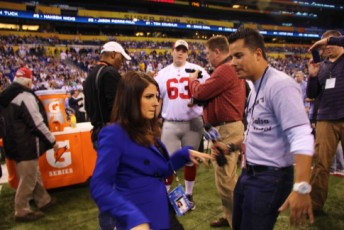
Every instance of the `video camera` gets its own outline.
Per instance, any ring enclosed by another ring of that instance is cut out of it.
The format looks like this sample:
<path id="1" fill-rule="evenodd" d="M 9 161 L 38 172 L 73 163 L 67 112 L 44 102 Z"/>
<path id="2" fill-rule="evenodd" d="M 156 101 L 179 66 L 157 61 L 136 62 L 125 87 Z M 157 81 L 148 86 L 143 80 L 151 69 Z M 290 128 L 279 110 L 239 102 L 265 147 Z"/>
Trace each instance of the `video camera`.
<path id="1" fill-rule="evenodd" d="M 206 106 L 208 103 L 208 101 L 205 101 L 199 100 L 193 97 L 191 97 L 191 104 L 201 106 Z"/>
<path id="2" fill-rule="evenodd" d="M 196 99 L 193 97 L 191 97 L 191 103 L 192 105 L 205 106 L 207 105 L 208 101 L 204 101 Z M 185 72 L 189 73 L 193 73 L 197 70 L 195 69 L 185 68 Z M 197 79 L 199 79 L 203 78 L 202 71 L 199 71 L 198 74 Z"/>
<path id="3" fill-rule="evenodd" d="M 185 68 L 185 72 L 188 73 L 192 73 L 196 72 L 196 69 Z M 199 71 L 198 74 L 197 79 L 199 79 L 203 78 L 202 71 Z"/>
<path id="4" fill-rule="evenodd" d="M 205 139 L 209 141 L 209 140 L 213 142 L 214 143 L 220 140 L 221 140 L 220 134 L 219 133 L 216 128 L 213 127 L 209 124 L 207 124 L 203 127 L 205 128 L 204 134 L 203 134 Z M 218 149 L 219 153 L 219 155 L 217 155 L 215 159 L 216 159 L 218 165 L 221 167 L 227 164 L 227 160 L 225 156 L 223 151 L 220 149 Z"/>

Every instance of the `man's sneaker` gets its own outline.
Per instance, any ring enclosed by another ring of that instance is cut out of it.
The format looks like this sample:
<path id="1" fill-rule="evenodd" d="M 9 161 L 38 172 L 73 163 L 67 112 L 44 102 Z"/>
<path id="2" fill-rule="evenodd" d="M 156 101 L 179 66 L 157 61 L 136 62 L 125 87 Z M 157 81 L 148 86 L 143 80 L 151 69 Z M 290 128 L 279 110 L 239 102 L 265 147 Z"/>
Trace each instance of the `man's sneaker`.
<path id="1" fill-rule="evenodd" d="M 15 216 L 14 218 L 15 222 L 29 222 L 34 221 L 43 217 L 44 217 L 44 213 L 39 211 L 33 211 L 35 212 L 31 212 L 23 216 Z"/>
<path id="2" fill-rule="evenodd" d="M 196 206 L 195 207 L 195 202 L 193 200 L 192 194 L 187 194 L 186 196 L 188 199 L 191 206 L 191 210 L 195 210 Z"/>

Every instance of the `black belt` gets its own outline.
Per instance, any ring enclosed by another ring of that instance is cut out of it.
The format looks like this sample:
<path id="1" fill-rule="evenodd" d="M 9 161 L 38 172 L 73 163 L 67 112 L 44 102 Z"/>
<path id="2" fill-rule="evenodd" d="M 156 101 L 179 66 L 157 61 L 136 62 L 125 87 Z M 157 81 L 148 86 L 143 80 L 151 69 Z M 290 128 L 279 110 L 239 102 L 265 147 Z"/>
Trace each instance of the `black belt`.
<path id="1" fill-rule="evenodd" d="M 293 169 L 293 165 L 291 166 L 284 167 L 280 168 L 271 166 L 257 165 L 252 165 L 246 164 L 246 168 L 247 174 L 254 175 L 252 174 L 263 172 L 269 172 L 267 171 L 273 172 L 271 171 L 280 172 L 285 172 L 292 171 Z"/>
<path id="2" fill-rule="evenodd" d="M 211 125 L 215 127 L 216 126 L 220 126 L 230 123 L 235 122 L 233 121 L 226 121 L 222 122 L 218 122 Z"/>
<path id="3" fill-rule="evenodd" d="M 173 122 L 189 122 L 195 119 L 201 118 L 199 117 L 194 117 L 196 118 L 192 118 L 189 120 L 172 120 L 164 119 L 164 121 Z"/>

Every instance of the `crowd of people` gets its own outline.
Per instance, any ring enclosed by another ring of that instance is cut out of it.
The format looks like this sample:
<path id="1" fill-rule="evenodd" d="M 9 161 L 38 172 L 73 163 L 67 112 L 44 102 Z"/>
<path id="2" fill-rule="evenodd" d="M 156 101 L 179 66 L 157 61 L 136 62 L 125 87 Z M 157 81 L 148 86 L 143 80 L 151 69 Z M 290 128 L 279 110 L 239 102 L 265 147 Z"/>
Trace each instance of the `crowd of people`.
<path id="1" fill-rule="evenodd" d="M 168 179 L 174 171 L 185 165 L 185 197 L 190 203 L 190 209 L 196 208 L 192 195 L 198 161 L 213 160 L 215 176 L 215 184 L 221 200 L 224 215 L 210 223 L 211 227 L 230 227 L 234 229 L 273 229 L 280 212 L 290 208 L 290 224 L 297 226 L 314 222 L 314 216 L 324 215 L 324 205 L 327 197 L 330 168 L 339 143 L 343 143 L 343 86 L 342 69 L 344 65 L 344 51 L 340 32 L 332 30 L 325 32 L 318 44 L 324 61 L 319 62 L 296 55 L 283 59 L 268 57 L 263 36 L 255 29 L 241 28 L 227 38 L 223 36 L 214 36 L 201 45 L 179 40 L 170 45 L 171 51 L 146 53 L 142 51 L 128 52 L 125 48 L 132 49 L 133 42 L 124 43 L 127 47 L 113 41 L 107 42 L 98 50 L 88 48 L 61 50 L 57 56 L 46 56 L 41 48 L 27 50 L 23 44 L 15 53 L 9 46 L 4 46 L 1 62 L 2 78 L 16 68 L 14 83 L 3 89 L 0 100 L 6 118 L 13 123 L 14 111 L 24 108 L 23 113 L 35 113 L 39 121 L 38 131 L 34 132 L 24 129 L 24 136 L 32 136 L 46 142 L 46 148 L 55 147 L 56 141 L 47 129 L 45 115 L 39 102 L 34 102 L 33 89 L 65 89 L 73 92 L 69 103 L 84 104 L 84 114 L 88 114 L 93 127 L 91 140 L 98 156 L 90 186 L 91 194 L 99 209 L 99 224 L 101 229 L 184 229 L 178 220 L 168 199 L 169 186 Z M 37 162 L 40 150 L 32 149 L 31 153 L 38 152 L 34 157 L 22 159 L 10 154 L 26 155 L 20 152 L 9 149 L 7 155 L 16 160 L 16 169 L 21 183 L 28 183 L 31 187 L 24 197 L 20 197 L 21 189 L 17 190 L 15 220 L 20 221 L 31 221 L 43 217 L 43 213 L 30 210 L 27 197 L 32 195 L 33 187 L 42 182 L 36 179 L 27 180 L 25 168 L 29 168 L 32 176 L 38 179 Z M 198 152 L 204 124 L 214 130 L 211 156 Z M 41 196 L 34 199 L 41 210 L 56 204 L 54 200 L 43 191 Z M 239 154 L 241 158 L 242 171 L 239 179 L 236 174 Z M 16 146 L 11 138 L 5 136 L 5 148 Z M 77 91 L 84 91 L 86 103 L 79 103 Z M 26 95 L 31 95 L 33 110 L 23 99 Z M 137 42 L 135 49 L 146 45 Z M 13 132 L 21 132 L 22 129 L 8 129 Z M 17 122 L 28 123 L 20 117 Z M 311 171 L 312 159 L 314 167 Z"/>
<path id="2" fill-rule="evenodd" d="M 95 66 L 100 57 L 100 52 L 101 42 L 97 45 L 92 42 L 85 41 L 81 42 L 61 40 L 56 37 L 44 38 L 33 36 L 25 36 L 23 37 L 12 35 L 0 36 L 0 80 L 1 88 L 7 87 L 13 79 L 16 71 L 19 67 L 25 64 L 33 73 L 33 90 L 52 89 L 65 89 L 69 91 L 82 89 L 82 83 L 86 77 L 88 72 Z M 137 70 L 146 72 L 150 75 L 154 75 L 162 69 L 173 62 L 173 58 L 170 52 L 173 42 L 132 41 L 131 41 L 124 41 L 123 46 L 126 50 L 130 50 L 131 61 L 124 62 L 120 70 L 121 73 L 131 70 Z M 267 53 L 271 52 L 288 54 L 287 58 L 268 58 L 271 65 L 284 72 L 291 75 L 297 70 L 301 70 L 307 73 L 307 61 L 300 56 L 307 53 L 307 49 L 303 47 L 292 48 L 288 46 L 284 47 L 272 46 L 267 48 Z M 188 61 L 204 68 L 209 72 L 211 68 L 207 61 L 205 53 L 202 47 L 204 43 L 198 42 L 190 42 L 189 47 Z M 47 52 L 43 45 L 52 45 L 50 46 L 64 45 L 64 48 L 56 47 L 52 53 Z M 153 51 L 148 53 L 142 49 L 149 49 Z M 18 50 L 14 51 L 13 46 L 18 46 Z M 166 50 L 161 53 L 161 49 Z"/>

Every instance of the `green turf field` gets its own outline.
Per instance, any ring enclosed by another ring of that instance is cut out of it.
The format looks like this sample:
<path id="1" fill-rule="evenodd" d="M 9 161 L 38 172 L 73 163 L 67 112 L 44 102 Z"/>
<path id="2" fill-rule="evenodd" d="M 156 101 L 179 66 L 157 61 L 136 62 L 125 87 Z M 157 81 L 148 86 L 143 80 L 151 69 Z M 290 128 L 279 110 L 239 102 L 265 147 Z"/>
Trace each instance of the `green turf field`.
<path id="1" fill-rule="evenodd" d="M 49 229 L 53 230 L 60 229 L 80 229 L 84 230 L 91 229 L 97 229 L 97 209 L 90 196 L 87 185 L 80 185 L 57 189 L 48 191 L 54 196 L 58 197 L 58 204 L 50 210 L 46 212 L 46 216 L 42 219 L 31 223 L 15 223 L 13 219 L 13 203 L 15 192 L 5 184 L 2 187 L 0 194 L 0 229 L 41 230 Z M 194 191 L 194 199 L 196 203 L 197 209 L 180 218 L 186 230 L 196 229 L 199 230 L 205 230 L 210 229 L 209 224 L 213 219 L 219 217 L 221 214 L 220 202 L 218 198 L 214 184 L 213 167 L 207 168 L 202 164 L 198 170 L 198 176 Z M 326 204 L 325 210 L 329 216 L 317 218 L 314 225 L 302 228 L 302 229 L 327 230 L 344 230 L 344 178 L 340 178 L 331 176 L 330 183 L 329 197 Z M 279 216 L 275 229 L 279 230 L 290 229 L 296 229 L 289 227 L 287 213 L 284 213 Z M 221 230 L 227 228 L 217 228 Z"/>

